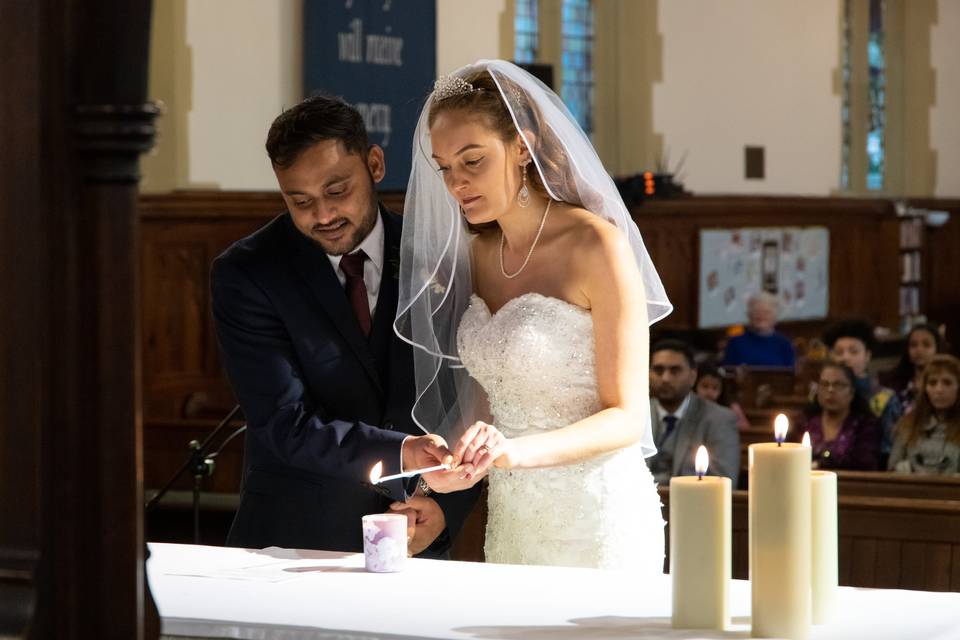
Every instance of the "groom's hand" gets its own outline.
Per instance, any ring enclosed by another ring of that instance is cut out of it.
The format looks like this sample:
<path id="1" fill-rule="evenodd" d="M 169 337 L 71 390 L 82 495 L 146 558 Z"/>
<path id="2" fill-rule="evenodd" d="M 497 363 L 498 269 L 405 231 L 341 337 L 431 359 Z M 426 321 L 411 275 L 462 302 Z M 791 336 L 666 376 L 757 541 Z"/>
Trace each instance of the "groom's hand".
<path id="1" fill-rule="evenodd" d="M 410 436 L 403 441 L 401 449 L 402 466 L 404 471 L 419 469 L 445 464 L 452 464 L 453 459 L 445 441 L 441 436 L 434 434 L 428 434 L 423 436 Z"/>
<path id="2" fill-rule="evenodd" d="M 408 550 L 411 555 L 417 554 L 428 548 L 443 531 L 446 525 L 444 513 L 436 501 L 429 497 L 413 496 L 405 502 L 396 502 L 390 505 L 391 512 L 405 514 L 408 518 Z"/>

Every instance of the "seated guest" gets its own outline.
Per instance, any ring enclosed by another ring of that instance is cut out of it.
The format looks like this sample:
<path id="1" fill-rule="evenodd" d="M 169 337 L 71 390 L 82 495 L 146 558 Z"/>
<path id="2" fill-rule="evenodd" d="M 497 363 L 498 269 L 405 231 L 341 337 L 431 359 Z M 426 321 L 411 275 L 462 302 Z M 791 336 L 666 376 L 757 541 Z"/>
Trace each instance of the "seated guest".
<path id="1" fill-rule="evenodd" d="M 730 339 L 726 347 L 722 364 L 726 366 L 744 365 L 756 366 L 794 367 L 795 353 L 790 340 L 783 335 L 775 331 L 779 308 L 779 304 L 776 297 L 766 292 L 760 292 L 750 297 L 747 304 L 748 325 L 744 333 Z"/>
<path id="2" fill-rule="evenodd" d="M 805 431 L 810 434 L 814 468 L 857 470 L 878 470 L 880 466 L 880 431 L 876 420 L 869 408 L 866 398 L 858 388 L 854 374 L 848 366 L 834 362 L 827 362 L 820 372 L 815 399 L 798 431 L 793 435 L 798 436 Z"/>
<path id="3" fill-rule="evenodd" d="M 921 388 L 923 392 L 918 394 L 914 409 L 900 420 L 897 427 L 896 439 L 890 458 L 888 468 L 892 471 L 928 474 L 960 474 L 960 404 L 958 400 L 958 386 L 960 382 L 960 361 L 953 356 L 941 354 L 934 356 L 924 368 Z"/>
<path id="4" fill-rule="evenodd" d="M 823 339 L 830 350 L 830 358 L 849 367 L 855 375 L 858 391 L 865 396 L 871 411 L 877 420 L 881 430 L 881 454 L 885 461 L 892 447 L 894 428 L 903 412 L 895 393 L 891 389 L 881 386 L 874 375 L 868 371 L 875 343 L 872 326 L 858 319 L 836 323 L 825 332 Z"/>
<path id="5" fill-rule="evenodd" d="M 700 398 L 711 401 L 728 408 L 736 415 L 738 428 L 742 430 L 749 428 L 750 424 L 742 408 L 735 400 L 735 383 L 729 376 L 713 363 L 708 362 L 700 364 L 697 368 L 697 378 L 695 386 L 695 391 Z"/>
<path id="6" fill-rule="evenodd" d="M 921 381 L 924 368 L 934 355 L 945 352 L 943 340 L 936 326 L 924 323 L 913 326 L 907 336 L 905 347 L 898 364 L 894 370 L 892 378 L 892 387 L 896 394 L 904 413 L 910 412 L 916 400 L 917 389 L 921 388 Z"/>
<path id="7" fill-rule="evenodd" d="M 711 401 L 702 399 L 692 391 L 697 375 L 692 348 L 680 340 L 661 340 L 651 347 L 650 383 L 651 397 L 651 415 L 653 434 L 658 451 L 656 455 L 646 460 L 658 484 L 668 484 L 671 476 L 695 474 L 695 454 L 700 444 L 707 447 L 710 462 L 707 474 L 728 476 L 736 487 L 740 461 L 739 436 L 735 413 Z"/>

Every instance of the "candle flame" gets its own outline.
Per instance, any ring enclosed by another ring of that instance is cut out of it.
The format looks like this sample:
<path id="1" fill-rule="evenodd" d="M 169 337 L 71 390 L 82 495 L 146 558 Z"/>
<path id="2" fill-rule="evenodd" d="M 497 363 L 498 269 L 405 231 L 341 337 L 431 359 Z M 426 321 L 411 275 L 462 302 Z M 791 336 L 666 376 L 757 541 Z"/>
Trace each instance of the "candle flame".
<path id="1" fill-rule="evenodd" d="M 371 484 L 378 484 L 379 481 L 382 475 L 383 467 L 383 462 L 377 462 L 372 468 L 369 476 Z"/>
<path id="2" fill-rule="evenodd" d="M 695 461 L 695 465 L 696 473 L 701 476 L 706 473 L 709 463 L 709 457 L 708 452 L 705 446 L 700 445 L 696 452 Z"/>
<path id="3" fill-rule="evenodd" d="M 774 431 L 777 442 L 782 442 L 785 440 L 787 432 L 789 428 L 789 421 L 785 414 L 781 413 L 776 416 L 774 423 Z"/>
<path id="4" fill-rule="evenodd" d="M 810 448 L 811 444 L 810 437 L 808 432 L 805 432 L 802 438 L 802 443 L 801 441 L 802 446 Z"/>

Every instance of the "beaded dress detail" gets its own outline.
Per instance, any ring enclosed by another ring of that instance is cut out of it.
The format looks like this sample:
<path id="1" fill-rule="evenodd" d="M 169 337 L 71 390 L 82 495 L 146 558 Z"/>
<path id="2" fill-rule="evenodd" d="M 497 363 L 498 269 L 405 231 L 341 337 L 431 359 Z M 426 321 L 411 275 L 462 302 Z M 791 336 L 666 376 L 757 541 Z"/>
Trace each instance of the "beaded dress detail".
<path id="1" fill-rule="evenodd" d="M 574 465 L 536 469 L 490 470 L 485 553 L 487 562 L 628 569 L 648 576 L 662 573 L 664 554 L 664 530 L 659 497 L 639 444 Z M 457 338 L 460 357 L 469 372 L 486 391 L 495 425 L 507 438 L 529 435 L 566 426 L 600 411 L 596 381 L 593 327 L 591 312 L 559 299 L 529 292 L 513 299 L 492 315 L 482 299 L 474 295 L 461 321 Z"/>

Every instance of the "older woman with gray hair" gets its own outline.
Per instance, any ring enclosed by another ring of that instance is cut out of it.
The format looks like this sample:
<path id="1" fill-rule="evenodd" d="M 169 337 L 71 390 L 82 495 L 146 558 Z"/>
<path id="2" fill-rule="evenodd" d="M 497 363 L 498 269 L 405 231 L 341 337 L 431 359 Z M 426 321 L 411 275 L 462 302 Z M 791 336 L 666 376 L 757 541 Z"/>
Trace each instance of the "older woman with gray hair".
<path id="1" fill-rule="evenodd" d="M 795 355 L 792 344 L 788 338 L 774 330 L 779 312 L 779 300 L 768 292 L 759 292 L 749 298 L 747 304 L 748 325 L 744 333 L 729 340 L 725 351 L 723 361 L 724 366 L 746 365 L 751 366 L 794 367 Z"/>

